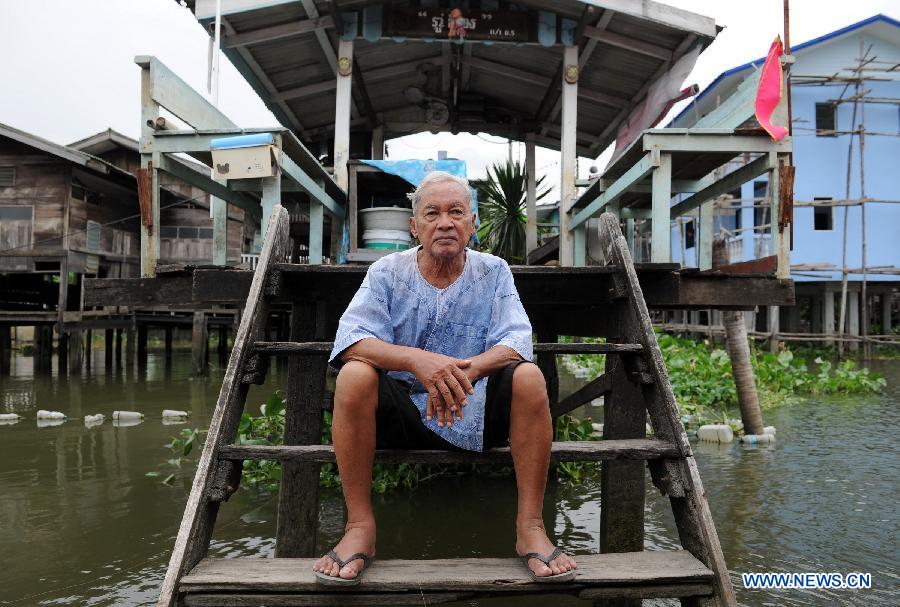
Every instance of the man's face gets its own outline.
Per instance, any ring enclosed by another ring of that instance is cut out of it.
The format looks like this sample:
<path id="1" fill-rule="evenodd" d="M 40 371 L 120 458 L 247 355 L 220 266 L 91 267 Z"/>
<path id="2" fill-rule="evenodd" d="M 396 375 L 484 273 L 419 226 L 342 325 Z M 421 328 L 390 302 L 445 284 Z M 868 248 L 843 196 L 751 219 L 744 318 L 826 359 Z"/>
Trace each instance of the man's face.
<path id="1" fill-rule="evenodd" d="M 475 232 L 474 215 L 471 211 L 468 194 L 459 183 L 452 182 L 441 182 L 425 188 L 415 210 L 415 214 L 410 220 L 410 229 L 413 235 L 418 238 L 425 252 L 436 258 L 447 260 L 462 255 L 469 240 Z"/>

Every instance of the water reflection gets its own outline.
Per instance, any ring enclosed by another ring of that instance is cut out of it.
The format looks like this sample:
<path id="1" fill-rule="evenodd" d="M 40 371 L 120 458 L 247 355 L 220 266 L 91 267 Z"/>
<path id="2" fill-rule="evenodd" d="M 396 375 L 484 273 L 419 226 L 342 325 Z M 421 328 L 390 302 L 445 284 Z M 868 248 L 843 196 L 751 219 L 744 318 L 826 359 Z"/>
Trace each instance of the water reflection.
<path id="1" fill-rule="evenodd" d="M 207 428 L 222 374 L 217 368 L 207 379 L 190 378 L 190 354 L 178 354 L 168 369 L 162 357 L 151 355 L 144 370 L 123 366 L 104 369 L 102 351 L 94 351 L 93 372 L 73 379 L 32 376 L 30 358 L 13 358 L 14 376 L 0 379 L 0 411 L 23 414 L 25 421 L 0 427 L 0 551 L 0 605 L 152 605 L 182 513 L 192 470 L 176 471 L 176 483 L 170 487 L 145 474 L 157 470 L 169 455 L 163 447 L 183 427 Z M 766 421 L 779 429 L 776 445 L 749 446 L 693 443 L 726 558 L 743 604 L 802 605 L 864 604 L 875 606 L 900 604 L 897 543 L 898 507 L 895 494 L 900 465 L 891 444 L 900 419 L 896 381 L 892 381 L 884 398 L 810 400 L 769 413 Z M 514 547 L 515 484 L 511 478 L 461 477 L 426 483 L 411 491 L 376 497 L 380 558 L 428 558 L 512 555 Z M 277 498 L 272 495 L 243 489 L 222 509 L 210 553 L 221 556 L 273 556 Z M 577 486 L 553 484 L 546 499 L 546 520 L 560 546 L 576 553 L 596 552 L 599 542 L 599 479 L 592 478 Z M 876 588 L 870 591 L 750 592 L 742 591 L 737 574 L 758 571 L 871 571 Z M 651 549 L 680 547 L 670 509 L 648 480 L 645 543 Z M 320 502 L 319 548 L 327 549 L 342 535 L 342 503 L 337 492 L 325 491 Z M 274 364 L 268 385 L 251 389 L 250 404 L 255 408 L 284 379 Z M 54 427 L 36 427 L 37 409 L 62 410 L 70 419 Z M 129 428 L 110 422 L 114 410 L 141 411 L 145 422 Z M 162 409 L 183 409 L 192 415 L 186 424 L 163 425 Z M 107 416 L 103 424 L 86 428 L 82 417 L 99 413 Z M 517 606 L 548 604 L 546 597 L 514 601 Z M 896 379 L 900 363 L 885 363 L 884 374 Z M 575 389 L 570 378 L 563 374 L 562 391 Z M 588 414 L 601 421 L 602 407 L 593 406 Z M 563 599 L 555 605 L 588 605 L 573 599 Z"/>

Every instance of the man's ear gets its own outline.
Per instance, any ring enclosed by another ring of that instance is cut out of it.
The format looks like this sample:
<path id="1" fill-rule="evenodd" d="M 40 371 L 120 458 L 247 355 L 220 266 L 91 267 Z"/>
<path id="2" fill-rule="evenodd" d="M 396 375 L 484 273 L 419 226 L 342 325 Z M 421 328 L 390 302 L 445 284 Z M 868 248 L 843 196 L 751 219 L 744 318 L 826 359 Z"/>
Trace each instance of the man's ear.
<path id="1" fill-rule="evenodd" d="M 415 224 L 415 218 L 414 216 L 409 218 L 409 230 L 412 236 L 416 238 L 418 238 L 418 236 Z"/>

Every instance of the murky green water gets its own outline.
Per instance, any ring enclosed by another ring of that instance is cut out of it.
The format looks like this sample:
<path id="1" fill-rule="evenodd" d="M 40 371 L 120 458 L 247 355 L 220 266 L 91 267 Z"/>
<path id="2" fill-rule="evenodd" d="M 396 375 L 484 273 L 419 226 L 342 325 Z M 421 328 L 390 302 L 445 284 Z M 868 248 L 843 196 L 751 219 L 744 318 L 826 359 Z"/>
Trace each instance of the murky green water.
<path id="1" fill-rule="evenodd" d="M 145 372 L 104 372 L 102 353 L 95 353 L 92 374 L 76 378 L 33 378 L 30 358 L 15 358 L 12 377 L 0 378 L 0 411 L 24 414 L 26 421 L 0 428 L 0 605 L 152 605 L 186 501 L 191 471 L 184 470 L 171 488 L 144 474 L 158 469 L 169 453 L 162 446 L 185 425 L 163 425 L 160 412 L 165 408 L 190 410 L 192 426 L 206 427 L 218 392 L 220 369 L 206 379 L 191 379 L 189 354 L 177 355 L 170 370 L 152 353 Z M 740 602 L 749 605 L 900 605 L 900 550 L 897 545 L 900 462 L 895 436 L 900 422 L 900 362 L 875 364 L 890 382 L 885 396 L 810 400 L 768 414 L 766 421 L 779 429 L 776 447 L 696 445 L 697 457 L 729 568 L 733 572 Z M 425 558 L 513 555 L 514 480 L 506 478 L 460 478 L 426 483 L 414 490 L 376 498 L 380 558 Z M 242 490 L 220 512 L 212 553 L 219 556 L 273 555 L 275 498 Z M 563 548 L 586 554 L 599 546 L 599 482 L 591 481 L 579 486 L 551 486 L 547 497 L 546 518 Z M 871 572 L 874 588 L 867 591 L 743 591 L 739 572 Z M 677 537 L 668 505 L 648 483 L 647 547 L 677 548 Z M 324 550 L 340 537 L 342 509 L 338 494 L 323 494 L 319 540 Z M 141 410 L 147 417 L 137 426 L 115 427 L 108 419 L 115 409 Z M 57 426 L 38 427 L 34 418 L 37 408 L 64 411 L 71 420 Z M 275 369 L 267 386 L 254 388 L 250 403 L 260 403 L 282 380 Z M 106 414 L 106 423 L 87 429 L 81 419 L 92 413 Z M 531 601 L 516 600 L 516 605 L 548 605 L 547 597 Z M 553 600 L 556 605 L 588 605 L 573 599 Z"/>

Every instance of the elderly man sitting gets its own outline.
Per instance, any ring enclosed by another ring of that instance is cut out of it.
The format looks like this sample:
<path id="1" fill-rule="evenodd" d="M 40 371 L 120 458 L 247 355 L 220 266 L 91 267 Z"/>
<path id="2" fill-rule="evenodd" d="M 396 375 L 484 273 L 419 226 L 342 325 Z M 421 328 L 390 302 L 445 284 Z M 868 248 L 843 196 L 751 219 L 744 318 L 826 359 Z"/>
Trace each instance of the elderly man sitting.
<path id="1" fill-rule="evenodd" d="M 467 181 L 442 172 L 430 173 L 412 195 L 414 214 L 409 227 L 422 246 L 386 256 L 374 263 L 341 319 L 329 363 L 339 369 L 334 399 L 333 441 L 347 509 L 346 533 L 334 549 L 314 563 L 314 571 L 321 584 L 356 584 L 376 549 L 376 525 L 370 499 L 374 450 L 380 448 L 479 450 L 510 444 L 518 488 L 517 535 L 516 549 L 535 581 L 565 581 L 574 578 L 575 560 L 552 546 L 543 526 L 542 509 L 552 438 L 552 424 L 544 378 L 539 368 L 529 361 L 532 356 L 532 329 L 517 293 L 509 267 L 501 258 L 466 249 L 475 229 Z"/>

